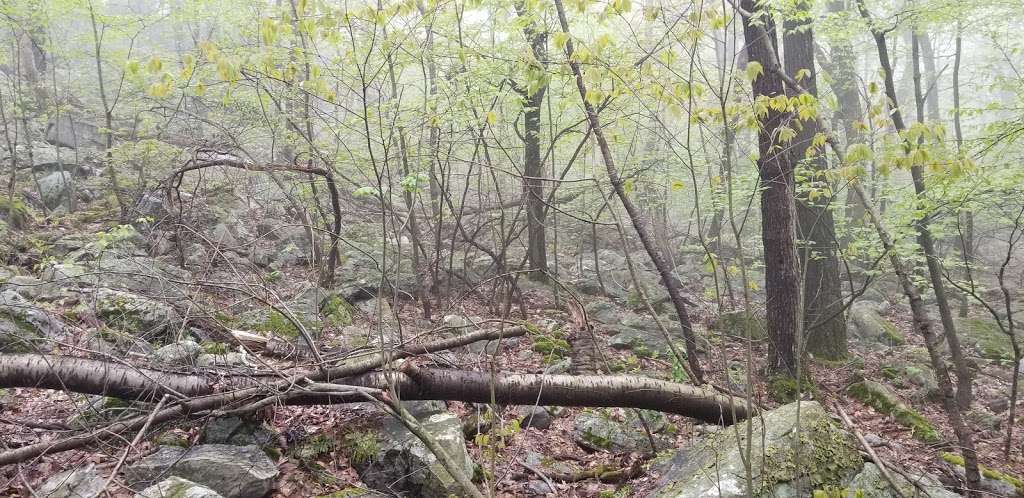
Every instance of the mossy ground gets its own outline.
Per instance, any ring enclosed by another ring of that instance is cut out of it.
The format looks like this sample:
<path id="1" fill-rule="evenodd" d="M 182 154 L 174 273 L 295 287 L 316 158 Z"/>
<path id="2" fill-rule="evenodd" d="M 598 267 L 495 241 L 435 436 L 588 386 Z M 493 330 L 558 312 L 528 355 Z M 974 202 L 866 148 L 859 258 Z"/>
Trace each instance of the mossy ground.
<path id="1" fill-rule="evenodd" d="M 941 438 L 938 429 L 922 415 L 895 398 L 893 394 L 879 384 L 871 381 L 862 381 L 849 387 L 847 391 L 850 395 L 870 406 L 879 412 L 891 416 L 900 424 L 911 429 L 914 436 L 926 442 L 938 442 Z"/>
<path id="2" fill-rule="evenodd" d="M 1013 486 L 1017 491 L 1018 495 L 1024 495 L 1024 480 L 1014 476 L 992 469 L 979 464 L 979 469 L 983 477 L 1003 481 Z M 948 452 L 944 452 L 941 457 L 945 462 L 962 467 L 964 466 L 964 461 L 962 456 L 958 454 Z"/>

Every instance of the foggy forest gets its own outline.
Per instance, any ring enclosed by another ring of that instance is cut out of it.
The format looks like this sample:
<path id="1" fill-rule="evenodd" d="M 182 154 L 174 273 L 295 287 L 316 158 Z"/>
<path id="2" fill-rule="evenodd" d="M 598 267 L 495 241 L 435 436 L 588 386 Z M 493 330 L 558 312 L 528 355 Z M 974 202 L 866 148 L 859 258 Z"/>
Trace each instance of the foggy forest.
<path id="1" fill-rule="evenodd" d="M 1024 497 L 1024 429 L 1018 409 L 1024 364 L 1024 3 L 1007 0 L 0 0 L 0 498 L 502 497 L 803 498 Z"/>

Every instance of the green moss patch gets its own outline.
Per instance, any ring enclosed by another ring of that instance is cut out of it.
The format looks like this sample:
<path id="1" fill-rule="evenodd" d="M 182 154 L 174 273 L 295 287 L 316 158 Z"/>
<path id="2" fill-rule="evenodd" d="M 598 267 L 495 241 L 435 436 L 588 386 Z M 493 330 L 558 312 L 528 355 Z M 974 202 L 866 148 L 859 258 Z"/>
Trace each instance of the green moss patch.
<path id="1" fill-rule="evenodd" d="M 850 395 L 870 406 L 879 412 L 893 417 L 899 424 L 911 429 L 914 436 L 926 442 L 938 442 L 941 438 L 940 434 L 936 427 L 922 415 L 905 404 L 884 384 L 868 380 L 864 380 L 849 387 L 847 391 Z"/>
<path id="2" fill-rule="evenodd" d="M 962 341 L 972 346 L 982 358 L 1001 361 L 1011 361 L 1013 357 L 1013 351 L 1010 338 L 1007 334 L 1004 334 L 996 322 L 990 318 L 971 317 L 958 320 L 957 328 Z"/>
<path id="3" fill-rule="evenodd" d="M 1024 481 L 1019 478 L 984 466 L 979 464 L 979 470 L 984 478 L 999 480 L 1007 483 L 1013 486 L 1017 491 L 1018 495 L 1024 495 Z M 964 467 L 964 462 L 963 457 L 957 453 L 944 452 L 941 456 L 944 461 L 953 465 Z"/>

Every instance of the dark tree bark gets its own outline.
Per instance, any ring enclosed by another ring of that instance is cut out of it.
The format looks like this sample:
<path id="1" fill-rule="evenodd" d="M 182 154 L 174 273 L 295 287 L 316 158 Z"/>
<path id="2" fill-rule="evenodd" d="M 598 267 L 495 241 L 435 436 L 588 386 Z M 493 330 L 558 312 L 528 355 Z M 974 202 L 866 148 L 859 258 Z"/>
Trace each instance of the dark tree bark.
<path id="1" fill-rule="evenodd" d="M 796 217 L 793 166 L 788 153 L 778 139 L 779 131 L 787 125 L 793 125 L 791 113 L 782 112 L 769 107 L 767 114 L 760 118 L 758 137 L 759 158 L 757 162 L 762 190 L 761 195 L 761 219 L 765 266 L 765 286 L 767 297 L 767 321 L 769 341 L 769 370 L 788 375 L 796 375 L 800 333 L 801 285 L 796 244 Z M 760 63 L 764 71 L 752 83 L 755 98 L 771 98 L 784 94 L 783 79 L 778 75 L 775 24 L 770 16 L 763 15 L 754 22 L 761 22 L 764 26 L 753 26 L 749 18 L 743 17 L 745 43 L 749 61 Z M 740 7 L 747 12 L 758 12 L 757 1 L 743 0 Z M 761 38 L 766 32 L 771 39 L 766 43 Z"/>
<path id="2" fill-rule="evenodd" d="M 565 50 L 566 58 L 574 77 L 577 89 L 604 163 L 606 172 L 616 194 L 626 211 L 645 250 L 655 266 L 664 285 L 679 319 L 686 347 L 687 361 L 696 383 L 704 384 L 704 377 L 698 355 L 698 347 L 686 303 L 682 294 L 682 284 L 673 272 L 672 267 L 658 248 L 647 222 L 624 188 L 624 181 L 619 174 L 609 145 L 605 137 L 597 110 L 587 99 L 587 90 L 581 67 L 573 58 L 574 46 L 570 35 L 566 43 Z M 568 22 L 561 0 L 554 0 L 562 33 L 570 34 Z"/>
<path id="3" fill-rule="evenodd" d="M 536 87 L 528 83 L 526 87 L 516 86 L 516 90 L 524 100 L 524 130 L 522 138 L 524 147 L 523 166 L 523 197 L 526 208 L 527 220 L 527 258 L 528 268 L 533 271 L 527 275 L 529 279 L 542 281 L 547 279 L 546 229 L 545 225 L 546 209 L 544 193 L 544 174 L 541 147 L 541 113 L 547 86 L 542 82 Z M 538 69 L 542 71 L 546 69 L 547 55 L 546 44 L 548 35 L 539 29 L 535 21 L 529 20 L 522 29 L 524 36 L 529 44 Z M 523 17 L 528 15 L 522 3 L 516 3 L 515 7 L 518 15 Z"/>
<path id="4" fill-rule="evenodd" d="M 857 55 L 852 42 L 849 38 L 839 35 L 831 41 L 831 63 L 824 68 L 831 76 L 831 87 L 837 101 L 837 107 L 834 118 L 837 123 L 834 128 L 843 130 L 844 143 L 848 146 L 860 142 L 862 137 L 855 124 L 863 118 L 863 110 L 858 87 L 859 77 L 857 73 Z M 849 188 L 846 201 L 845 218 L 852 227 L 862 226 L 866 213 L 864 205 L 858 198 L 854 190 Z M 838 14 L 847 10 L 844 0 L 833 0 L 828 3 L 828 8 L 831 13 Z"/>
<path id="5" fill-rule="evenodd" d="M 843 358 L 847 353 L 846 328 L 843 307 L 833 214 L 830 208 L 833 199 L 830 194 L 812 198 L 805 195 L 799 198 L 796 205 L 798 233 L 803 245 L 800 252 L 804 283 L 804 311 L 803 322 L 807 352 L 819 357 L 832 360 Z M 794 20 L 790 18 L 784 22 L 783 44 L 785 56 L 785 72 L 792 76 L 804 71 L 806 75 L 800 81 L 806 91 L 816 98 L 818 94 L 814 56 L 814 38 L 809 19 Z M 823 151 L 814 152 L 811 157 L 806 157 L 814 138 L 820 131 L 816 119 L 799 122 L 797 134 L 789 149 L 792 164 L 804 164 L 808 169 L 808 186 L 819 191 L 831 186 L 824 178 L 824 172 L 828 167 Z M 796 9 L 807 10 L 810 6 L 804 1 L 797 4 Z"/>

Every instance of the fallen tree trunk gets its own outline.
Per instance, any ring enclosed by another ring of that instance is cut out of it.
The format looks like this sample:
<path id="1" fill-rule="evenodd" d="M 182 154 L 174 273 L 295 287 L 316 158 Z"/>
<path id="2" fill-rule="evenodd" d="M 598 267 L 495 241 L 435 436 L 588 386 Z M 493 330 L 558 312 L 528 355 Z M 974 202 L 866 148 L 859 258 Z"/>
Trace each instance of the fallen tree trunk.
<path id="1" fill-rule="evenodd" d="M 483 403 L 494 401 L 504 405 L 547 405 L 593 407 L 625 407 L 655 410 L 687 416 L 711 423 L 728 424 L 748 417 L 742 403 L 733 404 L 730 398 L 707 389 L 640 376 L 558 375 L 500 373 L 492 375 L 486 372 L 415 367 L 412 363 L 405 363 L 400 372 L 374 372 L 337 379 L 332 382 L 341 391 L 350 386 L 384 390 L 393 382 L 402 399 L 415 400 L 444 400 Z M 184 405 L 195 404 L 188 412 L 218 408 L 241 401 L 276 396 L 281 404 L 327 404 L 365 401 L 363 394 L 335 395 L 306 390 L 301 382 L 305 377 L 291 379 L 290 385 L 283 385 L 278 381 L 211 396 L 214 384 L 203 375 L 172 374 L 95 360 L 42 355 L 1 355 L 0 360 L 0 387 L 36 387 L 137 400 L 155 394 L 185 395 L 223 401 L 188 400 Z M 160 393 L 152 383 L 157 383 L 167 391 Z M 249 382 L 260 382 L 255 378 L 248 378 Z"/>
<path id="2" fill-rule="evenodd" d="M 710 423 L 728 425 L 749 417 L 742 399 L 733 400 L 710 389 L 634 375 L 567 375 L 498 373 L 432 368 L 420 368 L 407 361 L 398 372 L 375 372 L 336 381 L 338 392 L 349 386 L 385 390 L 392 381 L 403 400 L 440 400 L 485 403 L 495 402 L 500 405 L 531 405 L 589 407 L 619 407 L 647 409 L 686 416 Z M 365 401 L 365 397 L 359 394 L 339 396 L 318 393 L 300 394 L 286 397 L 286 404 L 324 404 Z"/>
<path id="3" fill-rule="evenodd" d="M 215 394 L 219 382 L 221 392 L 234 388 L 252 388 L 282 391 L 306 378 L 317 381 L 331 381 L 368 372 L 384 364 L 384 354 L 374 353 L 348 360 L 325 371 L 304 371 L 286 378 L 248 375 L 233 375 L 229 376 L 175 373 L 106 361 L 64 356 L 37 354 L 0 354 L 0 388 L 18 387 L 51 389 L 137 400 L 156 400 L 166 394 L 178 399 Z M 486 329 L 436 340 L 397 347 L 387 355 L 392 360 L 455 348 L 476 342 L 518 337 L 526 334 L 526 328 L 516 326 L 505 329 Z"/>

